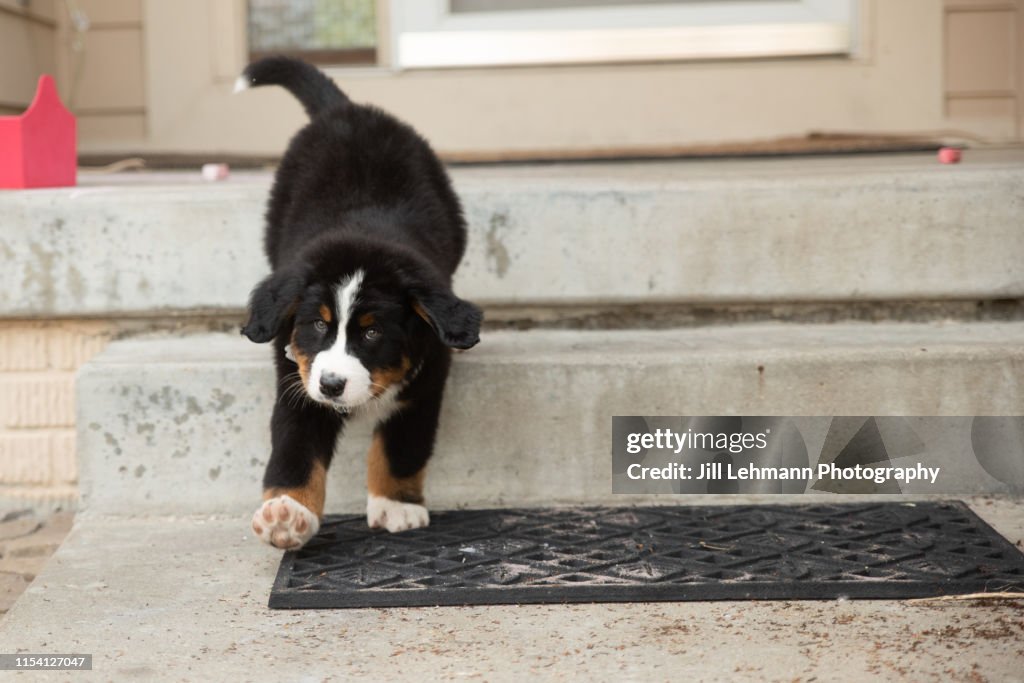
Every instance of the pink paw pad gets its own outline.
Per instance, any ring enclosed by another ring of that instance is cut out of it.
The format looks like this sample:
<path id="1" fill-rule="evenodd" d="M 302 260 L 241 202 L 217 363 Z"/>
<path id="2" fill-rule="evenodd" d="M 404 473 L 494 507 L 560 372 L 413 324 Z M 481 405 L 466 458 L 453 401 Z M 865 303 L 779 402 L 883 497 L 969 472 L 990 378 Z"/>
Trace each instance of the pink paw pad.
<path id="1" fill-rule="evenodd" d="M 283 495 L 268 500 L 254 513 L 251 523 L 251 527 L 256 536 L 265 543 L 281 549 L 295 549 L 305 544 L 319 530 L 319 519 L 314 513 L 287 495 Z"/>

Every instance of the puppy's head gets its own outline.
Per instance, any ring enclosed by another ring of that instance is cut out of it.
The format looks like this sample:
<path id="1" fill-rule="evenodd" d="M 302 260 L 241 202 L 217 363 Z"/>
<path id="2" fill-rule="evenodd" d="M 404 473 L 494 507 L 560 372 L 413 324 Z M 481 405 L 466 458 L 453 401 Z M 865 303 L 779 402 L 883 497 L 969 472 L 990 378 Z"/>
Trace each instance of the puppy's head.
<path id="1" fill-rule="evenodd" d="M 430 348 L 440 344 L 464 350 L 477 344 L 482 314 L 476 306 L 455 296 L 448 287 L 419 265 L 388 259 L 366 259 L 361 263 L 324 269 L 313 264 L 299 265 L 276 272 L 261 283 L 251 295 L 250 318 L 241 331 L 254 342 L 267 342 L 283 334 L 290 360 L 296 364 L 305 392 L 314 400 L 345 412 L 398 392 L 419 368 Z"/>

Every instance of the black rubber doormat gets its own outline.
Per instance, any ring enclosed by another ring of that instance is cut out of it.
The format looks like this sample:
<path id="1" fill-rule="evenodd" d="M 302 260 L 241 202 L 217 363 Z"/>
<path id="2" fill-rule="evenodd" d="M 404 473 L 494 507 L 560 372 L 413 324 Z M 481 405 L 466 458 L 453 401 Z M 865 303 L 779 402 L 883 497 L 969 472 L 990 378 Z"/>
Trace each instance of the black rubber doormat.
<path id="1" fill-rule="evenodd" d="M 546 603 L 779 599 L 906 598 L 1024 589 L 1024 555 L 960 502 L 730 506 L 616 507 L 475 510 L 435 513 L 428 528 L 394 534 L 368 530 L 363 516 L 327 517 L 318 535 L 301 550 L 285 553 L 270 598 L 270 608 L 354 608 L 358 607 Z"/>

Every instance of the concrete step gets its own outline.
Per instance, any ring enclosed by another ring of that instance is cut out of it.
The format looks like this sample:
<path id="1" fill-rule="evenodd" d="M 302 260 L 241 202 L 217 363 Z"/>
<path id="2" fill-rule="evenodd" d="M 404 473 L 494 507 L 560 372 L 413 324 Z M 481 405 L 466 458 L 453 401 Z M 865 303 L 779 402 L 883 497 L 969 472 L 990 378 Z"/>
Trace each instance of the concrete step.
<path id="1" fill-rule="evenodd" d="M 941 167 L 931 155 L 746 161 L 707 161 L 457 168 L 452 172 L 470 224 L 470 246 L 456 283 L 460 294 L 487 305 L 658 303 L 858 302 L 880 300 L 989 300 L 1024 296 L 1024 231 L 1019 230 L 1024 201 L 1024 150 L 971 151 L 960 166 Z M 171 312 L 241 311 L 250 289 L 268 270 L 261 252 L 262 215 L 270 180 L 269 173 L 237 174 L 225 183 L 202 184 L 196 174 L 162 173 L 131 176 L 82 175 L 82 187 L 0 194 L 0 253 L 11 266 L 0 269 L 0 317 L 162 315 Z"/>
<path id="2" fill-rule="evenodd" d="M 770 324 L 660 331 L 541 331 L 488 333 L 478 347 L 456 357 L 426 493 L 434 508 L 512 504 L 593 503 L 611 502 L 610 419 L 613 415 L 1008 415 L 1024 413 L 1024 323 L 845 324 L 825 325 Z M 274 399 L 274 380 L 268 351 L 232 334 L 116 341 L 80 371 L 77 388 L 82 503 L 85 509 L 117 514 L 249 511 L 258 501 L 262 471 L 269 452 L 268 421 Z M 328 510 L 359 511 L 365 502 L 363 455 L 369 438 L 366 430 L 353 429 L 344 439 L 329 478 Z M 955 472 L 963 492 L 1007 490 L 972 461 L 944 463 Z"/>
<path id="3" fill-rule="evenodd" d="M 420 680 L 545 681 L 671 680 L 682 670 L 695 680 L 769 681 L 794 680 L 1020 680 L 1020 607 L 1016 601 L 775 601 L 491 606 L 444 608 L 272 611 L 265 607 L 281 553 L 254 541 L 244 518 L 168 517 L 113 518 L 86 513 L 79 516 L 68 539 L 0 624 L 0 652 L 93 654 L 93 674 L 102 680 L 215 681 L 406 680 L 412 670 Z M 1014 544 L 1024 539 L 1024 507 L 1020 500 L 969 499 L 972 508 Z M 753 503 L 718 496 L 718 502 Z M 75 673 L 60 679 L 80 680 Z"/>

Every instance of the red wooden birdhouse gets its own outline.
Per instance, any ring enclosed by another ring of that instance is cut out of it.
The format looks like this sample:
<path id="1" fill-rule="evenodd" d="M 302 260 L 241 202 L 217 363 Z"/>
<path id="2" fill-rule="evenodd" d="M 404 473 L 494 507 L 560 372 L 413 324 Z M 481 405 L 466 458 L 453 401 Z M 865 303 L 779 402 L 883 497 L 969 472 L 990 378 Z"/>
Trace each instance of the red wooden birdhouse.
<path id="1" fill-rule="evenodd" d="M 39 80 L 35 97 L 26 111 L 21 116 L 0 116 L 0 188 L 27 188 L 72 186 L 76 184 L 77 165 L 76 148 L 76 119 L 61 102 L 52 76 L 42 75 Z"/>

